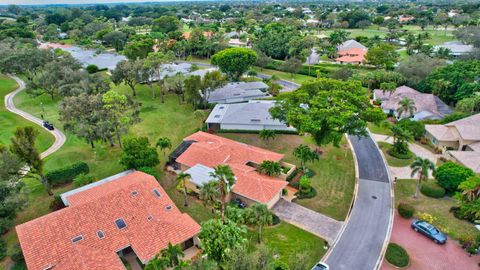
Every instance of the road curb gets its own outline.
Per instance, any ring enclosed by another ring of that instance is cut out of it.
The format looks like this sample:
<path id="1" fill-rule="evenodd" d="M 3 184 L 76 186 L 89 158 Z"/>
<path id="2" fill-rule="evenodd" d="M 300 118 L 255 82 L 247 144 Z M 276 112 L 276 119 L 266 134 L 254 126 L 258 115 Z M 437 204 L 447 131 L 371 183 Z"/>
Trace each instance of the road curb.
<path id="1" fill-rule="evenodd" d="M 355 183 L 354 192 L 352 198 L 352 199 L 349 210 L 345 219 L 343 222 L 342 228 L 340 230 L 331 246 L 324 255 L 321 260 L 326 261 L 341 237 L 347 226 L 348 222 L 349 222 L 352 210 L 356 201 L 358 191 L 359 183 L 359 169 L 358 164 L 357 157 L 352 144 L 348 136 L 348 134 L 345 134 L 348 143 L 353 157 L 355 170 Z"/>
<path id="2" fill-rule="evenodd" d="M 387 161 L 383 153 L 379 147 L 377 141 L 373 139 L 372 134 L 368 128 L 367 129 L 370 137 L 374 143 L 382 158 L 389 180 L 390 189 L 391 197 L 391 211 L 390 216 L 389 223 L 386 236 L 383 245 L 380 255 L 374 268 L 376 270 L 380 268 L 384 258 L 385 254 L 391 235 L 393 227 L 394 215 L 394 208 L 395 210 L 394 201 L 394 189 L 391 172 L 388 165 Z"/>

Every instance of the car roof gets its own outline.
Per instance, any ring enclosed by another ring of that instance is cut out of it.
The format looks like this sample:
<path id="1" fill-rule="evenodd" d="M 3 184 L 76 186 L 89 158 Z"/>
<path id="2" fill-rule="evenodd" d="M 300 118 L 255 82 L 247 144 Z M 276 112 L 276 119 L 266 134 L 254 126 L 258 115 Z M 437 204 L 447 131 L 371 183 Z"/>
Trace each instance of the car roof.
<path id="1" fill-rule="evenodd" d="M 326 267 L 325 265 L 321 263 L 317 263 L 313 269 L 311 270 L 322 270 L 327 269 L 327 265 Z"/>

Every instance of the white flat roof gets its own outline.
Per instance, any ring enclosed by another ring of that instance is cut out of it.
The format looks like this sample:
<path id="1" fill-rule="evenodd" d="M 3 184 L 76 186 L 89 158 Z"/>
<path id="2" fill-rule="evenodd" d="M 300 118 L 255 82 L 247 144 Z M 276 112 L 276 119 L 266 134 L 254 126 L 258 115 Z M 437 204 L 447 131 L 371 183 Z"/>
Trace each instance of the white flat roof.
<path id="1" fill-rule="evenodd" d="M 191 182 L 198 186 L 201 186 L 211 181 L 212 181 L 211 173 L 215 170 L 209 167 L 208 167 L 201 164 L 198 164 L 186 170 L 185 173 L 189 174 L 190 176 L 190 182 Z"/>

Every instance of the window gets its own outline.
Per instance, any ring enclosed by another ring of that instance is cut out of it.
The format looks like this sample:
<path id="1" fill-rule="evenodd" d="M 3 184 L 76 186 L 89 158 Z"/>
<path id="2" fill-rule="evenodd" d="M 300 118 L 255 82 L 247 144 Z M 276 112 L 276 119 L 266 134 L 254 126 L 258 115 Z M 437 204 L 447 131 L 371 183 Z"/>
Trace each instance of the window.
<path id="1" fill-rule="evenodd" d="M 103 239 L 105 236 L 103 231 L 102 230 L 98 230 L 97 233 L 96 233 L 99 239 Z"/>
<path id="2" fill-rule="evenodd" d="M 121 217 L 119 220 L 118 218 L 115 222 L 116 225 L 118 229 L 122 229 L 126 227 L 127 226 L 125 222 Z"/>
<path id="3" fill-rule="evenodd" d="M 74 243 L 81 241 L 82 239 L 83 241 L 83 237 L 84 236 L 80 235 L 75 237 L 71 240 L 73 244 Z"/>
<path id="4" fill-rule="evenodd" d="M 153 192 L 155 196 L 160 197 L 161 197 L 161 196 L 160 192 L 156 189 L 153 189 Z"/>

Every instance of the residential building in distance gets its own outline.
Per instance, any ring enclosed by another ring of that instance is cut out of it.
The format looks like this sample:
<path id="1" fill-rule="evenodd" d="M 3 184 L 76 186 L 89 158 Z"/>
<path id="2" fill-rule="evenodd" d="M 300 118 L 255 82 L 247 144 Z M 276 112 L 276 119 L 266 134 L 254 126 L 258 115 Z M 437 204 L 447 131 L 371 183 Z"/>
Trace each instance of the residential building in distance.
<path id="1" fill-rule="evenodd" d="M 405 98 L 409 98 L 413 101 L 416 108 L 413 115 L 412 120 L 441 119 L 452 112 L 452 109 L 436 96 L 432 94 L 422 93 L 414 89 L 407 86 L 400 86 L 391 93 L 380 89 L 375 89 L 373 95 L 373 99 L 381 101 L 381 107 L 385 113 L 392 114 L 396 117 L 399 118 L 398 114 L 399 102 Z M 407 113 L 402 114 L 400 118 L 405 118 L 410 117 L 408 111 Z"/>
<path id="2" fill-rule="evenodd" d="M 480 173 L 480 114 L 476 114 L 469 117 L 446 124 L 442 125 L 426 125 L 426 136 L 437 148 L 442 150 L 446 158 L 459 163 L 470 168 L 477 173 Z"/>
<path id="3" fill-rule="evenodd" d="M 233 103 L 246 102 L 253 99 L 264 98 L 269 96 L 268 91 L 268 85 L 262 82 L 231 82 L 220 88 L 214 90 L 209 93 L 205 98 L 210 103 Z"/>
<path id="4" fill-rule="evenodd" d="M 441 48 L 445 48 L 450 50 L 450 55 L 454 57 L 457 57 L 471 53 L 474 49 L 474 46 L 465 44 L 460 41 L 449 41 L 451 42 L 446 42 L 441 45 L 437 46 L 436 49 Z"/>
<path id="5" fill-rule="evenodd" d="M 247 103 L 223 104 L 217 104 L 212 111 L 206 121 L 207 127 L 213 130 L 250 130 L 259 131 L 265 129 L 272 130 L 291 131 L 295 131 L 296 129 L 272 117 L 269 111 L 275 105 L 275 101 L 267 100 L 251 100 Z"/>
<path id="6" fill-rule="evenodd" d="M 229 165 L 235 176 L 236 180 L 234 185 L 230 189 L 229 199 L 240 199 L 249 205 L 255 203 L 261 203 L 266 205 L 270 208 L 283 197 L 283 191 L 289 183 L 285 179 L 295 170 L 295 166 L 283 161 L 284 155 L 256 147 L 204 132 L 197 132 L 185 138 L 182 144 L 180 144 L 170 156 L 170 163 L 175 169 L 189 173 L 191 177 L 188 184 L 188 188 L 193 191 L 198 193 L 202 185 L 212 180 L 210 174 L 217 165 Z M 282 173 L 277 177 L 269 176 L 262 174 L 257 171 L 257 166 L 266 160 L 279 162 L 282 167 Z"/>
<path id="7" fill-rule="evenodd" d="M 198 242 L 197 236 L 201 227 L 187 214 L 181 212 L 153 176 L 137 171 L 127 171 L 68 192 L 61 195 L 62 200 L 67 207 L 36 219 L 17 226 L 16 230 L 28 269 L 33 270 L 60 269 L 83 269 L 88 270 L 95 269 L 124 270 L 125 267 L 120 257 L 138 258 L 142 263 L 146 263 L 167 247 L 169 243 L 181 245 L 184 250 L 195 249 Z"/>
<path id="8" fill-rule="evenodd" d="M 338 63 L 345 64 L 361 64 L 365 62 L 365 55 L 368 51 L 368 48 L 362 44 L 354 40 L 348 40 L 338 46 L 337 47 L 337 53 L 338 57 L 334 60 Z"/>

